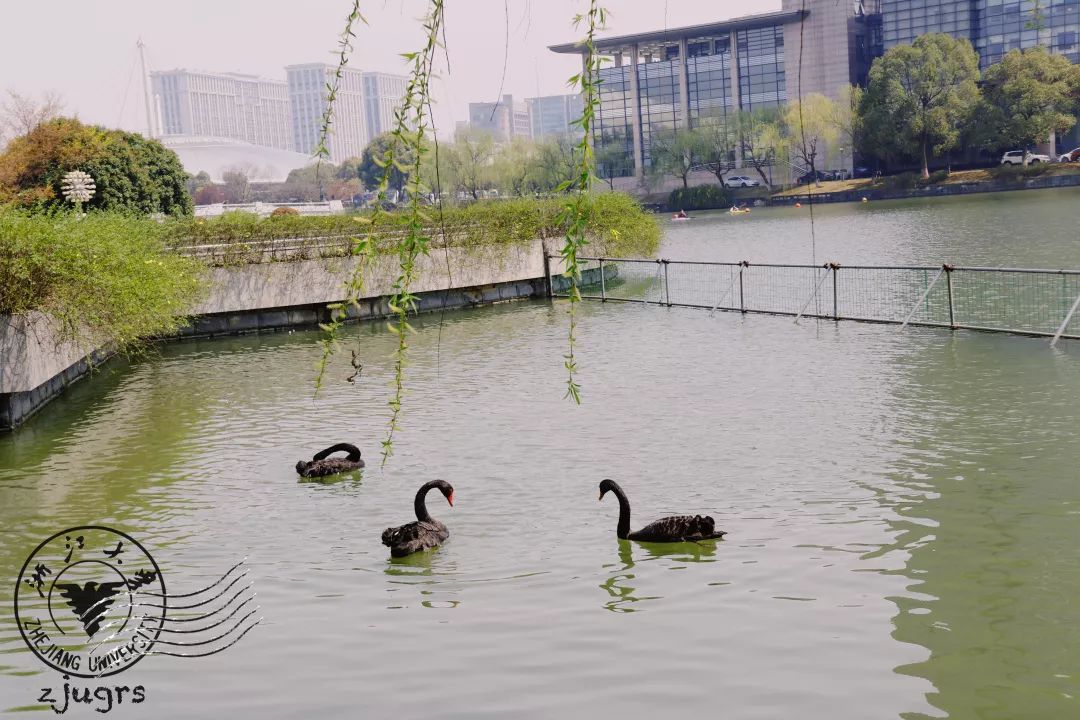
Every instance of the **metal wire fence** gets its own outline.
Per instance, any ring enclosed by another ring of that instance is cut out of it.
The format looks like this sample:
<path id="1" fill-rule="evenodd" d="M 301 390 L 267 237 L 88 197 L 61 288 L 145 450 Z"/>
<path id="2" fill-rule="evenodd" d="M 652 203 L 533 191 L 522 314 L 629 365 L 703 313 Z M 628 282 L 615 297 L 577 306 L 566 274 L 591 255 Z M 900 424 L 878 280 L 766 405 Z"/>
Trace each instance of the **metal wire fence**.
<path id="1" fill-rule="evenodd" d="M 791 265 L 593 258 L 579 258 L 583 271 L 580 289 L 583 298 L 705 308 L 714 310 L 992 331 L 1046 337 L 1080 339 L 1080 270 L 1016 269 L 942 266 L 936 267 L 892 266 Z M 548 277 L 550 287 L 554 296 L 566 296 L 569 283 Z"/>

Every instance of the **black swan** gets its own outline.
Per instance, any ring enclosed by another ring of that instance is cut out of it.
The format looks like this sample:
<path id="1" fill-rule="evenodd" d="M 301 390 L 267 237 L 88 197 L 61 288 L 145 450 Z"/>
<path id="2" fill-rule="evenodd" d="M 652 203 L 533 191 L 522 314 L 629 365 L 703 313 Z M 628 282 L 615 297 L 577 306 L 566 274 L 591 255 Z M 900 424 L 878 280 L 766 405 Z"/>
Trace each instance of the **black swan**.
<path id="1" fill-rule="evenodd" d="M 449 531 L 443 523 L 431 517 L 426 508 L 425 495 L 433 488 L 438 488 L 446 498 L 449 504 L 453 507 L 453 486 L 442 480 L 434 480 L 422 485 L 415 496 L 414 507 L 417 521 L 393 528 L 387 528 L 381 535 L 382 544 L 389 546 L 393 557 L 402 557 L 420 551 L 439 546 L 449 535 Z"/>
<path id="2" fill-rule="evenodd" d="M 635 532 L 630 532 L 630 510 L 629 503 L 621 487 L 611 479 L 605 479 L 599 484 L 601 501 L 608 491 L 613 492 L 619 501 L 620 511 L 617 532 L 618 538 L 649 542 L 683 542 L 722 538 L 727 532 L 715 529 L 715 520 L 710 516 L 669 516 L 656 521 Z"/>
<path id="3" fill-rule="evenodd" d="M 339 443 L 325 449 L 314 455 L 311 461 L 299 460 L 296 465 L 296 470 L 302 477 L 320 477 L 359 469 L 365 466 L 359 450 L 353 445 L 346 443 Z M 331 454 L 340 451 L 348 452 L 347 458 L 328 458 Z"/>

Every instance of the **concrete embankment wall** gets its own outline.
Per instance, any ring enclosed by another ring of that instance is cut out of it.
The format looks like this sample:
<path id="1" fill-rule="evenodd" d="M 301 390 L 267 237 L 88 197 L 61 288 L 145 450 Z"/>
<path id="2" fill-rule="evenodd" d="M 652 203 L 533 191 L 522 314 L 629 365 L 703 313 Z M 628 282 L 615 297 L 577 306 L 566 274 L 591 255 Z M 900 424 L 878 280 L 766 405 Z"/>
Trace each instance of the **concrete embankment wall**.
<path id="1" fill-rule="evenodd" d="M 327 305 L 344 299 L 344 286 L 359 259 L 348 257 L 262 263 L 211 268 L 208 294 L 192 309 L 193 321 L 179 337 L 203 337 L 312 325 L 329 320 Z M 420 257 L 411 290 L 419 299 L 419 311 L 468 307 L 547 294 L 544 241 L 537 240 L 530 243 L 432 249 L 430 256 Z M 38 312 L 16 317 L 0 316 L 0 431 L 14 428 L 109 354 L 103 349 L 88 350 L 59 339 L 61 335 L 50 318 Z M 363 289 L 359 307 L 350 309 L 350 316 L 356 320 L 389 316 L 388 298 L 399 269 L 397 255 L 378 256 L 365 268 Z"/>

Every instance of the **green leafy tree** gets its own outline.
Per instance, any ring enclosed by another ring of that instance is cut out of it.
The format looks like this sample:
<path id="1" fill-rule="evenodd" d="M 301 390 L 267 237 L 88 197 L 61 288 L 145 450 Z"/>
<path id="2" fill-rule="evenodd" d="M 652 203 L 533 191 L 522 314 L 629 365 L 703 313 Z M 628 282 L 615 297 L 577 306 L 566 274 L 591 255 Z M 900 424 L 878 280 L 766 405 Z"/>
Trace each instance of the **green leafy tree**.
<path id="1" fill-rule="evenodd" d="M 839 130 L 834 122 L 837 111 L 836 103 L 829 98 L 819 93 L 810 93 L 800 100 L 795 100 L 788 105 L 783 117 L 785 129 L 784 137 L 790 159 L 805 168 L 816 178 L 817 164 L 829 147 L 835 146 L 839 135 Z"/>
<path id="2" fill-rule="evenodd" d="M 481 193 L 493 185 L 493 163 L 495 151 L 494 138 L 489 132 L 468 128 L 456 133 L 454 143 L 441 151 L 447 152 L 447 161 L 458 189 L 475 199 L 479 199 Z"/>
<path id="3" fill-rule="evenodd" d="M 535 145 L 530 141 L 523 138 L 513 138 L 510 143 L 502 147 L 495 157 L 492 169 L 496 184 L 506 195 L 523 196 L 530 190 L 530 178 L 531 166 L 535 157 Z"/>
<path id="4" fill-rule="evenodd" d="M 548 138 L 537 145 L 530 171 L 530 183 L 534 190 L 542 192 L 563 192 L 560 188 L 576 175 L 581 141 L 565 135 Z"/>
<path id="5" fill-rule="evenodd" d="M 355 179 L 362 182 L 361 168 L 363 161 L 362 157 L 351 157 L 344 160 L 338 165 L 334 176 L 341 180 L 351 180 Z"/>
<path id="6" fill-rule="evenodd" d="M 689 174 L 702 163 L 703 146 L 699 134 L 689 129 L 681 128 L 654 132 L 650 142 L 650 155 L 651 159 L 650 172 L 655 176 L 671 176 L 680 179 L 684 188 L 688 187 Z"/>
<path id="7" fill-rule="evenodd" d="M 214 185 L 210 176 L 206 171 L 200 171 L 194 175 L 190 175 L 186 182 L 186 187 L 190 195 L 194 197 L 204 188 Z"/>
<path id="8" fill-rule="evenodd" d="M 1011 50 L 999 62 L 986 70 L 983 86 L 983 98 L 976 116 L 977 134 L 981 145 L 990 149 L 1026 146 L 1048 140 L 1052 134 L 1066 131 L 1076 124 L 1076 114 L 1080 108 L 1080 68 L 1061 55 L 1052 54 L 1039 45 L 1025 50 Z"/>
<path id="9" fill-rule="evenodd" d="M 775 162 L 779 150 L 782 150 L 781 111 L 777 108 L 758 108 L 747 111 L 740 111 L 733 116 L 733 123 L 738 145 L 741 152 L 743 165 L 754 169 L 760 177 L 763 185 L 771 187 L 772 183 L 766 175 L 766 169 Z"/>
<path id="10" fill-rule="evenodd" d="M 931 155 L 946 152 L 957 145 L 961 129 L 970 117 L 979 100 L 978 79 L 978 56 L 968 41 L 955 39 L 945 34 L 936 33 L 921 36 L 911 45 L 895 46 L 874 61 L 870 72 L 868 86 L 861 103 L 862 148 L 865 152 L 887 159 L 899 156 L 917 157 L 921 159 L 923 178 L 929 178 L 928 166 Z"/>
<path id="11" fill-rule="evenodd" d="M 839 88 L 837 96 L 827 117 L 827 121 L 834 129 L 837 141 L 841 147 L 852 150 L 857 147 L 861 131 L 859 109 L 864 90 L 857 85 L 844 85 Z"/>
<path id="12" fill-rule="evenodd" d="M 694 130 L 699 142 L 699 152 L 700 162 L 708 166 L 723 186 L 723 177 L 726 171 L 734 166 L 736 144 L 737 140 L 736 127 L 726 115 L 717 114 L 700 117 Z"/>
<path id="13" fill-rule="evenodd" d="M 627 139 L 622 134 L 605 137 L 595 144 L 595 160 L 597 167 L 597 174 L 608 184 L 610 189 L 614 191 L 614 178 L 628 176 L 633 173 L 633 150 L 628 146 Z"/>
<path id="14" fill-rule="evenodd" d="M 187 175 L 175 153 L 156 142 L 137 134 L 85 125 L 71 118 L 58 118 L 40 124 L 28 133 L 11 141 L 0 158 L 0 202 L 9 201 L 25 206 L 55 207 L 65 205 L 60 186 L 63 176 L 71 170 L 81 170 L 91 175 L 96 185 L 96 193 L 85 207 L 139 214 L 162 213 L 172 215 L 191 214 L 192 201 L 186 186 Z"/>
<path id="15" fill-rule="evenodd" d="M 376 136 L 364 150 L 358 168 L 359 177 L 366 188 L 373 190 L 379 186 L 384 176 L 386 168 L 385 158 L 390 148 L 395 147 L 394 161 L 387 178 L 387 188 L 400 192 L 405 188 L 409 177 L 409 170 L 415 163 L 415 151 L 412 147 L 395 146 L 395 141 L 392 133 L 388 132 Z"/>

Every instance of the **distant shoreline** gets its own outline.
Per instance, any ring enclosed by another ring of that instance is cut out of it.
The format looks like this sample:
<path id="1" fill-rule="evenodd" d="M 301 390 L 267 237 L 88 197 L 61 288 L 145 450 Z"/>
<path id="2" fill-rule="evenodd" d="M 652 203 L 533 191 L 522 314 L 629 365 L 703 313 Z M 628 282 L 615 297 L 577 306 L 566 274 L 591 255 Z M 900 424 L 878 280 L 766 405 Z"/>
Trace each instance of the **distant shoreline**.
<path id="1" fill-rule="evenodd" d="M 860 202 L 865 198 L 869 200 L 883 200 L 961 195 L 1080 186 L 1080 173 L 1029 177 L 944 183 L 912 188 L 857 187 L 829 192 L 825 191 L 796 193 L 791 191 L 769 197 L 769 204 L 776 206 L 789 206 L 799 203 L 829 203 Z"/>

